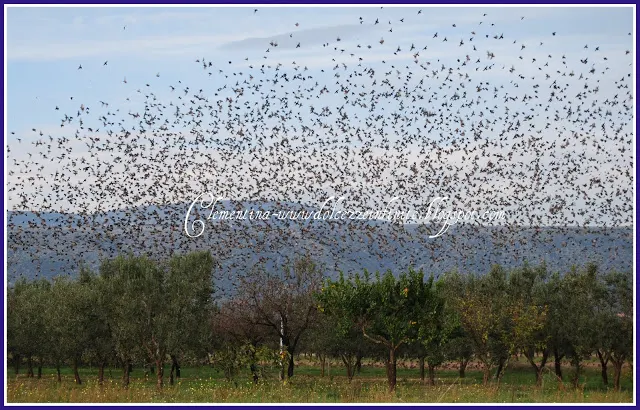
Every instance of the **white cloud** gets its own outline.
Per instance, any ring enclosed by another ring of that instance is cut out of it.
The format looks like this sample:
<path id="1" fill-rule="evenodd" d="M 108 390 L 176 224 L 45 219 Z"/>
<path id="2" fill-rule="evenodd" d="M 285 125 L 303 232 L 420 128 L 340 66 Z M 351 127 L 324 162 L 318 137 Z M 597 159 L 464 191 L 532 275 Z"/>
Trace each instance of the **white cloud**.
<path id="1" fill-rule="evenodd" d="M 174 53 L 179 53 L 186 47 L 196 46 L 201 47 L 214 47 L 222 43 L 237 40 L 238 36 L 228 35 L 205 35 L 183 36 L 166 36 L 143 37 L 131 40 L 101 41 L 77 41 L 65 43 L 34 44 L 28 45 L 15 44 L 7 50 L 7 58 L 11 61 L 48 61 L 70 59 L 77 59 L 85 57 L 123 55 L 129 54 L 144 55 L 145 53 L 162 51 Z"/>

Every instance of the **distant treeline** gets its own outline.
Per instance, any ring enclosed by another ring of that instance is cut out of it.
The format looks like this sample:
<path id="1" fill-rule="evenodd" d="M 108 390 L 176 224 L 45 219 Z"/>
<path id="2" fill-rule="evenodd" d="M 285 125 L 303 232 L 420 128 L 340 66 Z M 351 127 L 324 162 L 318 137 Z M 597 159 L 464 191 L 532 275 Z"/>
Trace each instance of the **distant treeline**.
<path id="1" fill-rule="evenodd" d="M 55 366 L 60 381 L 60 367 L 72 366 L 76 383 L 81 383 L 78 367 L 89 364 L 99 367 L 99 383 L 103 383 L 106 366 L 121 366 L 126 387 L 133 364 L 155 372 L 159 389 L 165 384 L 164 364 L 171 363 L 170 384 L 180 375 L 180 364 L 214 365 L 232 380 L 243 370 L 249 371 L 256 383 L 270 369 L 278 369 L 282 378 L 293 377 L 295 356 L 302 352 L 316 354 L 323 371 L 328 357 L 341 358 L 350 381 L 359 371 L 364 357 L 378 358 L 385 361 L 389 388 L 395 390 L 397 358 L 419 359 L 421 378 L 434 383 L 436 369 L 446 362 L 458 362 L 460 378 L 471 359 L 480 363 L 486 384 L 492 378 L 500 379 L 515 355 L 526 358 L 539 385 L 544 367 L 553 359 L 558 380 L 563 381 L 561 360 L 570 360 L 573 370 L 569 380 L 577 387 L 584 361 L 595 354 L 601 362 L 603 383 L 609 385 L 607 367 L 613 365 L 613 386 L 619 390 L 622 365 L 633 358 L 633 275 L 614 271 L 603 273 L 593 264 L 552 273 L 543 265 L 507 270 L 497 265 L 484 275 L 448 272 L 436 278 L 411 269 L 394 276 L 391 272 L 325 279 L 323 268 L 307 255 L 275 272 L 258 266 L 239 275 L 233 297 L 215 297 L 213 278 L 215 264 L 210 252 L 197 252 L 161 261 L 130 255 L 103 261 L 97 273 L 82 267 L 78 278 L 60 277 L 48 280 L 20 280 L 7 290 L 7 349 L 17 375 L 24 363 L 29 377 L 40 377 L 43 365 Z"/>

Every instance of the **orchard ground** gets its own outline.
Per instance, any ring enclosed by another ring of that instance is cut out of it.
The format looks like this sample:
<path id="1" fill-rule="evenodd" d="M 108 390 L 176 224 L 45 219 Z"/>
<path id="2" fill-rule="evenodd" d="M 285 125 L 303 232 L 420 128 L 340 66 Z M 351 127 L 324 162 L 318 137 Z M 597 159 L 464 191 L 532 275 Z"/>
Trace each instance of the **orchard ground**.
<path id="1" fill-rule="evenodd" d="M 41 379 L 27 377 L 22 373 L 15 377 L 12 367 L 8 369 L 7 401 L 11 403 L 24 402 L 36 403 L 53 402 L 99 402 L 248 403 L 272 402 L 277 403 L 348 403 L 374 402 L 380 403 L 425 402 L 458 403 L 491 402 L 532 403 L 631 403 L 633 399 L 633 372 L 630 366 L 624 365 L 620 393 L 603 385 L 599 363 L 595 360 L 586 361 L 579 388 L 573 388 L 569 382 L 572 370 L 567 362 L 563 367 L 564 383 L 560 383 L 554 373 L 552 363 L 546 368 L 542 387 L 536 387 L 534 372 L 524 360 L 512 359 L 501 381 L 492 380 L 488 386 L 482 386 L 482 373 L 470 363 L 464 378 L 460 378 L 454 364 L 446 365 L 437 370 L 435 387 L 421 381 L 416 361 L 399 361 L 397 390 L 389 393 L 384 366 L 364 359 L 361 372 L 350 383 L 345 375 L 345 368 L 337 361 L 333 361 L 322 377 L 319 364 L 301 357 L 293 378 L 285 382 L 279 381 L 277 372 L 272 371 L 255 385 L 249 372 L 240 374 L 233 380 L 227 380 L 222 372 L 207 366 L 182 368 L 181 377 L 174 385 L 166 385 L 162 390 L 157 390 L 155 375 L 145 374 L 143 369 L 135 368 L 131 376 L 131 384 L 126 389 L 121 386 L 121 369 L 106 370 L 104 385 L 99 386 L 96 368 L 82 368 L 80 372 L 83 381 L 82 385 L 75 385 L 71 369 L 63 369 L 63 382 L 57 383 L 54 368 L 44 368 Z M 612 372 L 610 368 L 609 377 L 611 384 Z"/>

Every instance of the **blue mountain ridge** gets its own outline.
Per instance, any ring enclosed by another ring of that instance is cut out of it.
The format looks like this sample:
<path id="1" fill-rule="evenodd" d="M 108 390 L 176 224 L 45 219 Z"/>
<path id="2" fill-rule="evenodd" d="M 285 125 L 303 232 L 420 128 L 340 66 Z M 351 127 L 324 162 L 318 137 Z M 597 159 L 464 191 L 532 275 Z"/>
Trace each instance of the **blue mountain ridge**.
<path id="1" fill-rule="evenodd" d="M 29 278 L 76 274 L 81 262 L 96 270 L 100 260 L 121 253 L 147 254 L 160 260 L 172 254 L 208 248 L 218 263 L 216 271 L 218 285 L 224 288 L 231 286 L 237 276 L 259 264 L 275 270 L 291 256 L 307 253 L 323 265 L 328 276 L 335 277 L 339 271 L 352 272 L 391 270 L 397 272 L 411 266 L 436 275 L 452 269 L 484 273 L 495 263 L 508 267 L 520 266 L 526 261 L 536 264 L 545 261 L 551 270 L 566 271 L 571 265 L 594 261 L 604 270 L 613 269 L 631 271 L 633 262 L 633 232 L 631 227 L 602 228 L 598 227 L 510 227 L 455 225 L 437 239 L 428 237 L 441 229 L 441 225 L 394 224 L 387 221 L 365 221 L 280 220 L 272 217 L 269 222 L 243 220 L 237 221 L 205 220 L 211 210 L 200 210 L 200 218 L 204 220 L 204 233 L 196 238 L 190 238 L 184 232 L 185 216 L 190 204 L 153 205 L 84 215 L 69 213 L 9 211 L 7 215 L 8 251 L 8 283 L 21 276 Z M 223 201 L 215 208 L 221 210 L 259 209 L 275 211 L 284 210 L 315 212 L 320 208 L 291 202 Z"/>

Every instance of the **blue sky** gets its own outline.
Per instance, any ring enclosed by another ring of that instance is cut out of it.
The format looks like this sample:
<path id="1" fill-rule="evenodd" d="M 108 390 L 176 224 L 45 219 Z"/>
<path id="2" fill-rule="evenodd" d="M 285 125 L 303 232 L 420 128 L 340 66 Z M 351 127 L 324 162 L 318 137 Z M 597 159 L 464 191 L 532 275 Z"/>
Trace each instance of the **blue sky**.
<path id="1" fill-rule="evenodd" d="M 584 42 L 598 43 L 601 47 L 631 47 L 632 13 L 626 8 L 440 8 L 423 7 L 422 15 L 417 15 L 418 8 L 275 8 L 259 7 L 256 14 L 252 8 L 18 8 L 10 7 L 7 16 L 8 100 L 8 125 L 11 130 L 29 129 L 33 126 L 45 128 L 58 123 L 58 114 L 51 109 L 57 105 L 62 108 L 72 95 L 77 100 L 124 100 L 132 91 L 121 82 L 125 78 L 132 85 L 155 81 L 157 72 L 168 82 L 186 78 L 196 87 L 193 76 L 199 67 L 193 61 L 203 56 L 226 69 L 227 60 L 232 60 L 236 66 L 263 63 L 263 53 L 272 39 L 280 38 L 280 55 L 271 54 L 269 62 L 296 60 L 301 64 L 327 61 L 325 43 L 336 44 L 336 38 L 341 37 L 342 46 L 360 42 L 370 43 L 382 53 L 389 53 L 377 43 L 378 38 L 387 37 L 388 49 L 403 43 L 432 44 L 432 34 L 437 32 L 456 41 L 471 29 L 479 29 L 485 12 L 485 24 L 496 23 L 495 32 L 503 32 L 517 40 L 544 38 L 549 42 L 556 41 L 553 47 L 571 49 Z M 299 50 L 283 49 L 298 42 L 303 46 Z M 387 32 L 389 19 L 396 28 L 395 34 Z M 558 32 L 554 39 L 550 34 L 551 28 Z M 401 29 L 398 21 L 402 17 L 405 21 Z M 286 39 L 293 32 L 296 39 Z M 376 18 L 383 22 L 373 26 Z M 458 22 L 454 29 L 449 22 Z"/>
<path id="2" fill-rule="evenodd" d="M 479 72 L 473 72 L 473 85 L 484 80 L 517 96 L 534 94 L 533 86 L 542 82 L 541 63 L 548 60 L 549 67 L 544 70 L 576 71 L 576 77 L 561 77 L 573 87 L 581 88 L 578 75 L 593 67 L 602 72 L 599 101 L 623 92 L 609 86 L 632 71 L 633 52 L 633 16 L 631 8 L 481 7 L 450 8 L 442 7 L 357 7 L 298 8 L 257 6 L 232 8 L 208 7 L 146 8 L 128 7 L 70 8 L 10 7 L 7 13 L 7 129 L 7 143 L 14 157 L 24 159 L 33 146 L 27 143 L 40 139 L 39 132 L 57 137 L 74 131 L 59 128 L 62 113 L 74 113 L 81 104 L 99 112 L 103 101 L 123 113 L 139 111 L 143 104 L 142 95 L 151 88 L 160 101 L 175 101 L 177 94 L 170 91 L 170 86 L 203 90 L 204 95 L 213 96 L 225 83 L 230 88 L 263 65 L 274 67 L 282 63 L 282 71 L 293 75 L 304 67 L 319 81 L 332 85 L 345 63 L 351 71 L 363 57 L 362 65 L 380 72 L 399 70 L 414 63 L 413 53 L 420 51 L 419 61 L 437 71 L 441 65 L 453 66 L 467 55 L 482 59 Z M 49 162 L 38 164 L 24 162 L 19 172 L 23 178 L 39 166 L 45 167 L 39 173 L 55 173 L 59 164 Z M 606 161 L 601 170 L 586 164 L 583 170 L 585 177 L 619 167 L 628 157 Z M 213 75 L 209 76 L 196 61 L 203 58 L 213 64 Z M 433 84 L 433 95 L 451 99 L 452 93 Z M 353 79 L 353 87 L 369 92 L 365 80 Z M 366 110 L 349 107 L 354 123 Z M 526 78 L 520 80 L 507 72 L 511 66 Z M 508 106 L 513 111 L 528 109 L 519 102 Z M 339 97 L 330 97 L 324 104 L 335 103 L 334 107 L 342 103 Z M 509 189 L 509 181 L 496 182 L 496 188 Z M 546 120 L 542 116 L 533 120 L 542 129 Z M 387 110 L 399 109 L 395 101 L 389 100 Z M 83 144 L 78 142 L 73 151 L 82 155 Z M 543 138 L 556 138 L 553 129 L 543 134 Z M 409 83 L 415 85 L 422 77 L 414 74 Z M 454 154 L 449 161 L 462 163 L 461 156 Z M 38 195 L 46 193 L 46 185 L 35 190 Z M 560 189 L 561 181 L 558 186 L 540 187 L 551 191 Z M 495 52 L 495 59 L 488 60 L 486 52 Z M 488 65 L 495 65 L 495 69 L 481 72 Z M 504 34 L 504 40 L 496 40 L 492 36 Z M 589 64 L 579 64 L 582 58 L 589 58 Z M 28 144 L 17 144 L 15 138 L 20 138 Z M 571 63 L 563 64 L 562 55 Z M 624 130 L 632 131 L 629 123 Z"/>

